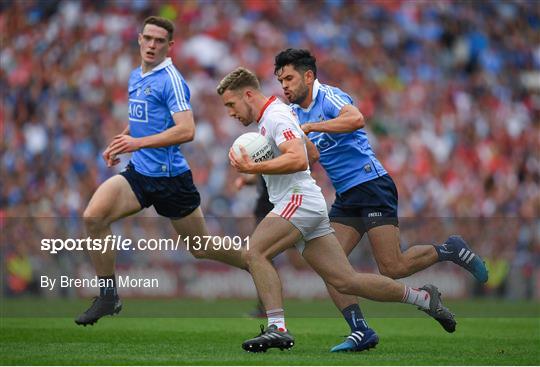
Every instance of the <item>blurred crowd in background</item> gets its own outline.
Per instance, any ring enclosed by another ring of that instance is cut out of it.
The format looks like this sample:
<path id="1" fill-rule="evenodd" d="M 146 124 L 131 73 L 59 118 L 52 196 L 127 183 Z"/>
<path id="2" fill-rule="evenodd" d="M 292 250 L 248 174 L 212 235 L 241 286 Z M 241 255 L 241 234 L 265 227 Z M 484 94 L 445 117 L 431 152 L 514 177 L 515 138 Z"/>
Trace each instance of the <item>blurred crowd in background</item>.
<path id="1" fill-rule="evenodd" d="M 283 95 L 273 72 L 274 56 L 286 47 L 307 48 L 317 57 L 319 81 L 339 87 L 351 95 L 366 119 L 368 135 L 378 157 L 395 180 L 399 194 L 399 215 L 408 219 L 447 218 L 470 218 L 473 225 L 468 231 L 480 253 L 510 275 L 512 268 L 530 278 L 540 263 L 540 7 L 537 1 L 409 1 L 387 0 L 360 1 L 342 0 L 310 1 L 291 0 L 185 1 L 166 2 L 145 0 L 91 1 L 3 1 L 0 6 L 0 123 L 2 128 L 0 206 L 0 217 L 79 217 L 98 185 L 124 167 L 129 157 L 114 169 L 107 168 L 100 156 L 106 146 L 127 125 L 127 81 L 131 70 L 140 64 L 137 37 L 143 18 L 158 14 L 174 21 L 176 28 L 171 56 L 191 89 L 191 102 L 197 127 L 195 140 L 182 146 L 201 194 L 203 210 L 208 217 L 250 217 L 256 193 L 253 187 L 238 192 L 232 184 L 236 175 L 228 163 L 227 151 L 236 137 L 247 130 L 229 117 L 214 90 L 221 77 L 239 65 L 252 69 L 260 78 L 266 94 Z M 22 227 L 2 241 L 4 259 L 24 256 L 47 257 L 31 244 L 16 244 L 26 230 Z M 322 168 L 317 164 L 312 170 L 330 205 L 335 194 Z M 444 238 L 431 238 L 436 231 L 421 231 L 429 237 L 404 229 L 404 247 L 411 243 L 439 241 Z M 361 264 L 373 264 L 367 245 L 354 260 Z M 211 231 L 219 232 L 229 230 L 210 220 Z M 152 210 L 144 210 L 142 216 L 156 216 Z M 489 234 L 485 223 L 497 223 Z"/>

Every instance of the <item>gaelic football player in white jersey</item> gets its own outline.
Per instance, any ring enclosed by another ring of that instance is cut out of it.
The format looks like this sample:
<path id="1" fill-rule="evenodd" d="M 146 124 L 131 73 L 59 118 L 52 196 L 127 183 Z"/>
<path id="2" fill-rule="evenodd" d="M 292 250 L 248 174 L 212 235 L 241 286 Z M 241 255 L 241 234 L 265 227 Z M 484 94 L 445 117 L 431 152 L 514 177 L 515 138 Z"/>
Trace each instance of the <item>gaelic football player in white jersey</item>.
<path id="1" fill-rule="evenodd" d="M 310 175 L 305 139 L 296 116 L 289 107 L 275 97 L 266 97 L 261 91 L 258 79 L 252 72 L 244 68 L 238 68 L 226 76 L 216 88 L 230 116 L 238 119 L 245 127 L 256 121 L 260 133 L 266 136 L 272 146 L 274 159 L 254 163 L 241 147 L 242 156 L 236 156 L 232 148 L 229 154 L 230 164 L 242 173 L 263 174 L 268 188 L 270 200 L 274 205 L 274 209 L 260 223 L 251 237 L 249 249 L 243 254 L 268 317 L 268 327 L 258 336 L 244 342 L 242 346 L 245 350 L 253 352 L 265 351 L 269 348 L 291 348 L 294 344 L 294 339 L 287 329 L 285 323 L 280 279 L 271 262 L 273 257 L 302 240 L 306 242 L 303 257 L 321 277 L 340 292 L 383 302 L 402 302 L 415 305 L 437 320 L 447 332 L 454 332 L 456 323 L 452 313 L 442 305 L 439 292 L 435 286 L 429 284 L 417 290 L 384 276 L 358 273 L 351 266 L 330 225 L 325 202 L 320 189 Z"/>
<path id="2" fill-rule="evenodd" d="M 369 142 L 363 115 L 354 104 L 353 98 L 339 88 L 320 83 L 317 78 L 316 58 L 308 50 L 288 48 L 276 55 L 274 72 L 283 89 L 285 95 L 297 115 L 303 131 L 319 150 L 319 162 L 327 173 L 336 191 L 336 197 L 329 213 L 331 224 L 341 245 L 348 256 L 366 233 L 369 238 L 374 258 L 381 274 L 396 279 L 407 277 L 438 262 L 451 261 L 469 271 L 478 281 L 485 283 L 488 278 L 488 271 L 480 256 L 473 251 L 461 236 L 452 235 L 442 244 L 409 246 L 403 253 L 400 244 L 398 212 L 398 192 L 393 180 L 377 157 Z M 359 352 L 371 347 L 378 337 L 373 329 L 368 326 L 356 297 L 340 294 L 328 286 L 329 294 L 351 328 L 351 335 L 363 335 L 355 338 L 348 337 L 341 343 L 332 348 L 332 352 L 349 351 Z"/>

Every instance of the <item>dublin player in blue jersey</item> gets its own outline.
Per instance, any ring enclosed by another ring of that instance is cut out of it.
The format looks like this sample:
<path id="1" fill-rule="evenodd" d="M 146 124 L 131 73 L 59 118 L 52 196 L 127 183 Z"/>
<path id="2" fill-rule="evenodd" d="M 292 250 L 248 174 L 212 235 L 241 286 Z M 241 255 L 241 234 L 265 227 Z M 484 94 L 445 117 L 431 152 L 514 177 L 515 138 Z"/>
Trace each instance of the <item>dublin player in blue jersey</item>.
<path id="1" fill-rule="evenodd" d="M 138 41 L 140 46 L 141 66 L 132 71 L 128 84 L 129 102 L 129 125 L 121 134 L 116 136 L 103 153 L 103 157 L 109 167 L 119 163 L 118 155 L 133 152 L 131 161 L 123 172 L 105 181 L 95 192 L 83 215 L 88 235 L 93 238 L 104 238 L 111 233 L 110 225 L 118 219 L 134 214 L 146 207 L 153 206 L 159 215 L 169 218 L 178 234 L 191 237 L 208 235 L 200 204 L 200 196 L 194 184 L 188 164 L 178 145 L 194 139 L 195 126 L 190 104 L 190 91 L 183 78 L 167 55 L 173 43 L 174 25 L 165 18 L 149 17 L 144 22 Z M 78 325 L 92 324 L 105 315 L 118 313 L 122 306 L 116 290 L 115 265 L 115 251 L 104 252 L 90 251 L 90 256 L 99 278 L 105 280 L 100 290 L 100 296 L 96 297 L 92 306 L 75 320 Z M 242 268 L 246 267 L 238 251 L 191 250 L 196 258 L 208 258 L 221 261 Z"/>
<path id="2" fill-rule="evenodd" d="M 367 232 L 380 273 L 395 279 L 411 275 L 440 261 L 452 261 L 471 272 L 478 281 L 486 283 L 488 276 L 487 270 L 481 258 L 470 249 L 465 241 L 459 236 L 451 236 L 443 244 L 413 246 L 402 252 L 400 248 L 397 209 L 398 194 L 395 184 L 375 155 L 369 143 L 364 127 L 364 119 L 361 113 L 353 104 L 352 98 L 338 88 L 320 83 L 317 79 L 316 59 L 308 50 L 288 49 L 279 53 L 275 58 L 275 74 L 282 86 L 285 95 L 298 116 L 303 131 L 318 148 L 320 155 L 319 160 L 331 180 L 336 191 L 336 198 L 330 211 L 329 216 L 337 237 L 347 255 Z M 342 343 L 334 347 L 331 351 L 361 351 L 377 343 L 379 338 L 366 322 L 355 297 L 344 295 L 329 287 L 329 292 L 335 304 L 342 312 L 351 328 L 351 335 Z"/>

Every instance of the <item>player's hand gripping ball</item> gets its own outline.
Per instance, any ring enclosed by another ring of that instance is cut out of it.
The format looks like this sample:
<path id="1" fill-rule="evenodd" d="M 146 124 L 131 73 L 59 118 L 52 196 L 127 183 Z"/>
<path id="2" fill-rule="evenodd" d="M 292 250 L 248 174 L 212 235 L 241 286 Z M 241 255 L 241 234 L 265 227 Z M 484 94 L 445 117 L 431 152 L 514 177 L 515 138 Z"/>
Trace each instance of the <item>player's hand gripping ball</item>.
<path id="1" fill-rule="evenodd" d="M 235 140 L 233 144 L 232 149 L 236 157 L 240 158 L 242 155 L 240 150 L 240 146 L 244 147 L 249 157 L 255 162 L 260 162 L 274 158 L 272 148 L 267 138 L 260 134 L 254 132 L 250 132 L 242 135 Z"/>

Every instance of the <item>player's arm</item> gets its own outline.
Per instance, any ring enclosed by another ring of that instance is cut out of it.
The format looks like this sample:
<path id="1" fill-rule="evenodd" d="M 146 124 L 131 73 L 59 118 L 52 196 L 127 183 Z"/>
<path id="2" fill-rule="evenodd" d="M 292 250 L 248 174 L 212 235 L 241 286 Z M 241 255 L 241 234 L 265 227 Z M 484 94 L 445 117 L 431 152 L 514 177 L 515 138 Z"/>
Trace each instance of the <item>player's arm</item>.
<path id="1" fill-rule="evenodd" d="M 175 125 L 175 126 L 166 130 L 161 133 L 140 138 L 141 140 L 141 148 L 156 148 L 170 146 L 192 141 L 195 135 L 195 125 L 192 110 L 187 110 L 185 111 L 177 112 L 172 115 Z"/>
<path id="2" fill-rule="evenodd" d="M 158 134 L 137 138 L 132 137 L 128 135 L 117 135 L 114 139 L 111 145 L 111 153 L 114 153 L 115 155 L 132 152 L 144 148 L 157 148 L 181 144 L 193 140 L 195 132 L 195 125 L 192 112 L 190 109 L 185 111 L 177 112 L 173 114 L 174 126 Z"/>
<path id="3" fill-rule="evenodd" d="M 346 104 L 341 109 L 336 117 L 332 119 L 321 122 L 313 123 L 306 123 L 300 126 L 306 135 L 311 132 L 338 133 L 343 133 L 352 132 L 362 128 L 365 126 L 364 118 L 361 112 L 352 104 Z"/>
<path id="4" fill-rule="evenodd" d="M 121 133 L 120 135 L 129 135 L 129 123 Z"/>
<path id="5" fill-rule="evenodd" d="M 243 147 L 240 148 L 242 155 L 241 157 L 236 157 L 231 147 L 229 154 L 229 158 L 231 163 L 239 172 L 246 173 L 275 174 L 288 174 L 306 170 L 308 167 L 308 161 L 304 147 L 303 138 L 296 138 L 285 141 L 278 146 L 282 154 L 277 158 L 257 163 L 251 160 L 246 151 Z"/>
<path id="6" fill-rule="evenodd" d="M 112 154 L 111 147 L 114 141 L 114 138 L 113 141 L 110 143 L 102 154 L 102 156 L 108 167 L 112 167 L 120 162 L 120 159 L 116 157 L 116 154 Z M 123 135 L 129 135 L 129 123 L 124 129 L 118 136 Z"/>
<path id="7" fill-rule="evenodd" d="M 307 136 L 308 135 L 304 135 L 304 140 L 306 144 L 306 148 L 308 156 L 309 165 L 311 166 L 316 162 L 319 160 L 320 154 L 317 148 L 310 140 Z"/>

